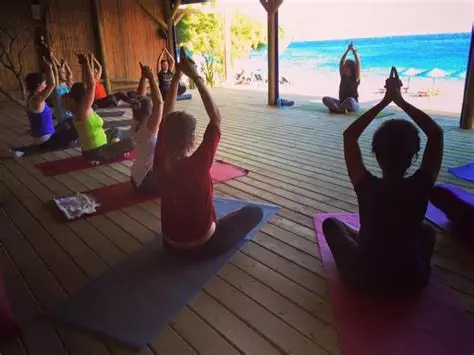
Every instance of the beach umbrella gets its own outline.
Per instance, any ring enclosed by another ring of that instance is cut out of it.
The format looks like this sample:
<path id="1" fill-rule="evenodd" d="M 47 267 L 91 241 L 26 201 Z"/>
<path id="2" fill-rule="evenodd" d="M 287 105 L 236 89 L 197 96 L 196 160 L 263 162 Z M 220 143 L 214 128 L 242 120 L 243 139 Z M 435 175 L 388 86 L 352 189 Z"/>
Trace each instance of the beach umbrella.
<path id="1" fill-rule="evenodd" d="M 409 68 L 404 70 L 399 73 L 401 76 L 405 76 L 408 77 L 407 89 L 409 86 L 411 77 L 419 74 L 423 71 L 422 70 L 416 69 L 412 67 Z"/>
<path id="2" fill-rule="evenodd" d="M 428 77 L 433 79 L 433 89 L 434 91 L 435 81 L 436 79 L 445 77 L 449 75 L 450 74 L 441 69 L 437 68 L 433 68 L 433 69 L 427 71 L 420 74 L 421 76 Z"/>

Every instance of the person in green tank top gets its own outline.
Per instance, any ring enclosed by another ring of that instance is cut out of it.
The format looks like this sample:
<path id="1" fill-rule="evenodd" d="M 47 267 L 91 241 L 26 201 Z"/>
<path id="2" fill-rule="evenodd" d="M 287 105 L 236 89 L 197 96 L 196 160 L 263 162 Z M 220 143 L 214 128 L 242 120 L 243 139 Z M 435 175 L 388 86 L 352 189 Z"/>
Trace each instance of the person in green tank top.
<path id="1" fill-rule="evenodd" d="M 92 164 L 97 164 L 126 158 L 127 154 L 134 149 L 133 139 L 127 138 L 114 143 L 109 141 L 107 134 L 103 127 L 103 120 L 92 108 L 95 92 L 95 82 L 92 69 L 92 55 L 78 54 L 79 63 L 83 69 L 85 76 L 85 83 L 80 82 L 74 84 L 71 88 L 70 93 L 63 96 L 63 107 L 73 113 L 73 123 L 78 134 L 83 156 Z"/>

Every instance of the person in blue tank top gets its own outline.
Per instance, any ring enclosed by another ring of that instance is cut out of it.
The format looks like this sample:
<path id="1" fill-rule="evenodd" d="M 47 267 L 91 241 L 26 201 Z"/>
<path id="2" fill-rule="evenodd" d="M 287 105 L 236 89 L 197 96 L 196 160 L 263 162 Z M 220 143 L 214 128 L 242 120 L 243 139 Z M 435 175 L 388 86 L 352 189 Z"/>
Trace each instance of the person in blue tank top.
<path id="1" fill-rule="evenodd" d="M 37 72 L 31 73 L 27 75 L 25 81 L 28 92 L 27 105 L 27 113 L 30 125 L 30 130 L 33 141 L 32 145 L 14 148 L 11 151 L 15 157 L 20 157 L 26 154 L 31 154 L 40 152 L 66 148 L 77 139 L 77 133 L 59 125 L 55 128 L 53 120 L 52 112 L 46 101 L 55 88 L 55 81 L 53 69 L 53 63 L 45 58 L 43 58 L 44 64 L 46 68 L 46 78 L 43 73 Z"/>
<path id="2" fill-rule="evenodd" d="M 49 53 L 54 64 L 53 69 L 54 74 L 56 83 L 56 87 L 52 94 L 52 101 L 54 108 L 54 117 L 58 123 L 62 122 L 65 120 L 72 119 L 73 116 L 71 112 L 64 110 L 61 100 L 62 96 L 70 92 L 70 89 L 74 83 L 73 78 L 72 71 L 68 64 L 66 60 L 62 59 L 61 61 L 58 60 L 52 51 Z"/>

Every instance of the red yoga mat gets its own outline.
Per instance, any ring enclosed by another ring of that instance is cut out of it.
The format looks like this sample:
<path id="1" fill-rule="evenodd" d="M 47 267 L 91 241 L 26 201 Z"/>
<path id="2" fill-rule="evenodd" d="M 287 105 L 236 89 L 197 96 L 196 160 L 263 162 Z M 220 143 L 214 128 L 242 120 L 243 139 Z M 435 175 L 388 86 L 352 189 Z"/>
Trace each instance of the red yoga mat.
<path id="1" fill-rule="evenodd" d="M 348 214 L 337 213 L 315 215 L 314 220 L 317 236 L 330 293 L 330 297 L 340 341 L 342 355 L 445 355 L 462 354 L 471 355 L 474 351 L 474 323 L 448 287 L 442 284 L 436 276 L 432 276 L 429 285 L 418 298 L 393 301 L 376 300 L 363 297 L 350 289 L 343 283 L 322 231 L 322 223 L 326 218 L 334 217 L 355 228 L 359 229 L 359 218 L 357 214 Z"/>
<path id="2" fill-rule="evenodd" d="M 83 156 L 77 156 L 65 159 L 61 159 L 47 162 L 36 165 L 37 168 L 41 170 L 44 175 L 49 176 L 54 176 L 73 172 L 93 168 L 94 166 L 86 161 Z M 136 158 L 137 152 L 132 150 L 128 155 L 116 160 L 101 164 L 102 165 L 110 164 L 116 162 L 120 162 L 126 160 L 131 160 Z"/>
<path id="3" fill-rule="evenodd" d="M 103 187 L 85 192 L 84 193 L 94 198 L 101 206 L 97 208 L 97 213 L 102 214 L 121 209 L 148 201 L 159 197 L 150 195 L 140 194 L 135 191 L 131 183 L 132 182 L 125 182 Z M 214 182 L 216 183 L 243 176 L 249 173 L 247 170 L 238 167 L 221 161 L 215 161 L 211 169 L 211 176 Z M 85 215 L 82 217 L 89 217 L 93 215 Z"/>

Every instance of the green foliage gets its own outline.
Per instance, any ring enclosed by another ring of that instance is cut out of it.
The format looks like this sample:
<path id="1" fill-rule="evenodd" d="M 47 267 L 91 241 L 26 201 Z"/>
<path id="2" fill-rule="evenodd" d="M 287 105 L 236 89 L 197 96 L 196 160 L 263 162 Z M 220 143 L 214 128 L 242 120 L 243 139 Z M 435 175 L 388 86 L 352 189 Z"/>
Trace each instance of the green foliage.
<path id="1" fill-rule="evenodd" d="M 232 46 L 231 51 L 231 57 L 233 60 L 247 57 L 251 49 L 257 50 L 264 46 L 266 38 L 264 24 L 243 14 L 240 10 L 236 10 L 233 16 L 230 28 L 231 30 L 231 42 Z"/>
<path id="2" fill-rule="evenodd" d="M 213 85 L 217 84 L 224 70 L 225 52 L 225 17 L 217 13 L 200 11 L 199 7 L 195 7 L 191 10 L 189 10 L 180 22 L 177 27 L 178 44 L 186 46 L 195 55 L 202 56 L 201 69 L 209 85 Z M 230 27 L 231 37 L 231 56 L 232 62 L 237 59 L 246 58 L 252 49 L 258 50 L 265 46 L 266 40 L 266 24 L 262 23 L 246 15 L 237 9 L 232 15 Z M 216 3 L 211 6 L 216 10 Z"/>

